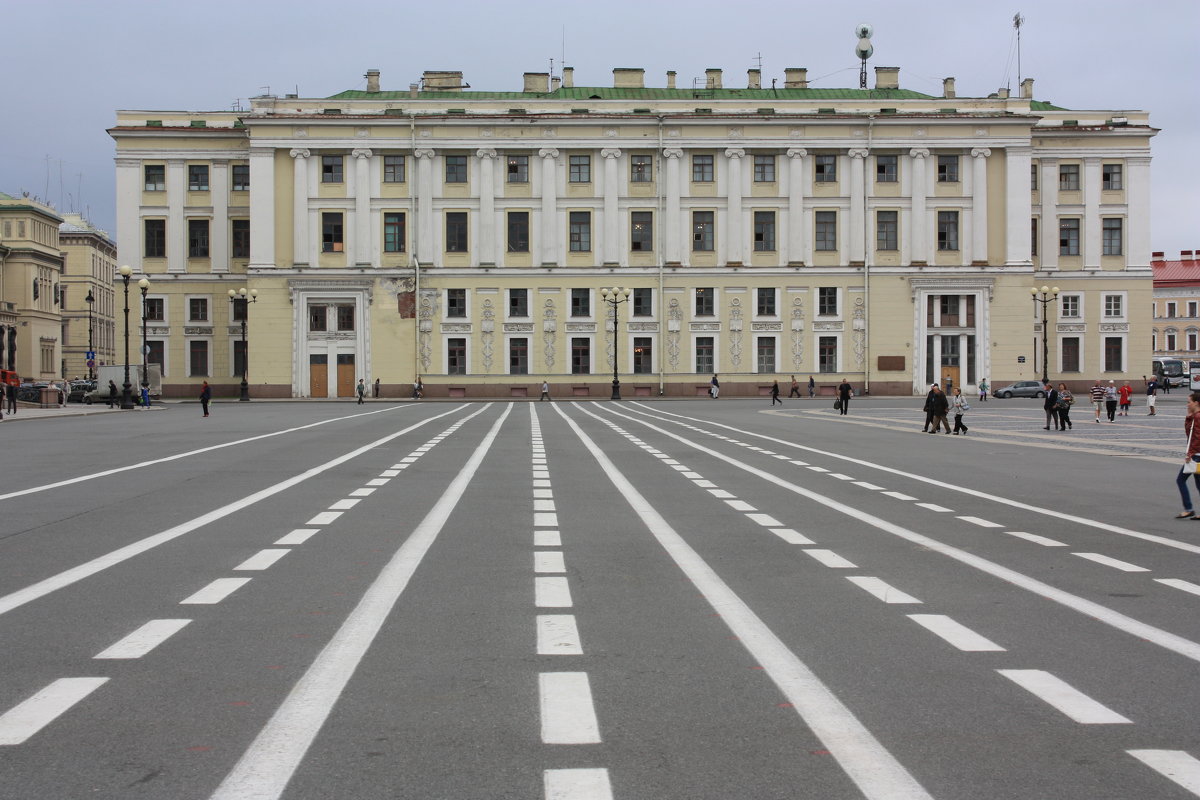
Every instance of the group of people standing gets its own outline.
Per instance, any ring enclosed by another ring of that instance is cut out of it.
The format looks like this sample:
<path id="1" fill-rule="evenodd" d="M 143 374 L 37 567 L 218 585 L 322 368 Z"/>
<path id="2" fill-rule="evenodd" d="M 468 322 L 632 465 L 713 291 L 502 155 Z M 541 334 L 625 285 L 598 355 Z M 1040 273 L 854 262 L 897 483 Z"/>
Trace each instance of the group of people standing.
<path id="1" fill-rule="evenodd" d="M 927 394 L 924 406 L 926 417 L 923 431 L 934 435 L 944 428 L 944 434 L 967 435 L 968 427 L 963 421 L 965 414 L 970 410 L 970 406 L 958 387 L 953 388 L 953 395 L 948 397 L 938 383 L 934 383 Z M 952 410 L 954 417 L 953 432 L 947 418 Z"/>

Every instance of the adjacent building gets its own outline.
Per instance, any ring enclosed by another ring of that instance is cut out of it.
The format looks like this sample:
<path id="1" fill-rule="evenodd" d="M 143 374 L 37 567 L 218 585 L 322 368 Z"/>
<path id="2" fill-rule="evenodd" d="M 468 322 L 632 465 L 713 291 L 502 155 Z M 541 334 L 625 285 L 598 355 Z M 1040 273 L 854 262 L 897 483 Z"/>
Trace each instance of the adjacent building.
<path id="1" fill-rule="evenodd" d="M 1200 263 L 1194 250 L 1181 251 L 1178 260 L 1166 260 L 1164 252 L 1154 251 L 1152 264 L 1154 279 L 1152 344 L 1154 357 L 1174 358 L 1186 361 L 1200 361 Z"/>
<path id="2" fill-rule="evenodd" d="M 0 342 L 0 368 L 16 371 L 22 378 L 37 381 L 61 378 L 62 336 L 60 294 L 64 255 L 59 244 L 59 227 L 63 220 L 50 206 L 29 197 L 14 197 L 0 192 Z"/>
<path id="3" fill-rule="evenodd" d="M 758 69 L 749 71 L 744 87 L 728 87 L 719 68 L 680 88 L 671 72 L 662 88 L 646 86 L 643 69 L 616 68 L 609 86 L 575 86 L 574 72 L 523 74 L 520 91 L 470 90 L 459 72 L 430 72 L 404 90 L 383 91 L 379 71 L 368 71 L 365 87 L 324 98 L 256 96 L 248 112 L 120 111 L 115 127 L 120 260 L 152 280 L 147 306 L 151 362 L 162 363 L 165 395 L 190 395 L 202 379 L 232 392 L 242 370 L 241 322 L 227 292 L 245 287 L 259 292 L 248 310 L 249 379 L 253 396 L 348 397 L 358 379 L 380 380 L 387 395 L 405 394 L 418 375 L 431 396 L 523 396 L 548 379 L 556 395 L 607 396 L 615 368 L 627 396 L 700 394 L 717 372 L 725 394 L 754 394 L 793 374 L 831 388 L 843 378 L 874 393 L 922 394 L 934 380 L 972 387 L 1041 376 L 1041 322 L 1028 290 L 1048 284 L 1060 292 L 1050 315 L 1051 375 L 1067 381 L 1140 376 L 1150 357 L 1150 142 L 1156 132 L 1144 111 L 1074 111 L 1034 98 L 1033 81 L 983 97 L 960 97 L 948 78 L 939 97 L 901 88 L 898 68 L 877 67 L 874 89 L 813 88 L 799 67 L 765 89 Z M 631 290 L 615 310 L 600 294 L 605 286 Z"/>
<path id="4" fill-rule="evenodd" d="M 116 293 L 115 288 L 117 247 L 112 238 L 78 214 L 68 213 L 59 227 L 59 243 L 65 256 L 61 278 L 60 303 L 62 322 L 63 378 L 93 377 L 95 366 L 119 363 L 117 356 Z"/>

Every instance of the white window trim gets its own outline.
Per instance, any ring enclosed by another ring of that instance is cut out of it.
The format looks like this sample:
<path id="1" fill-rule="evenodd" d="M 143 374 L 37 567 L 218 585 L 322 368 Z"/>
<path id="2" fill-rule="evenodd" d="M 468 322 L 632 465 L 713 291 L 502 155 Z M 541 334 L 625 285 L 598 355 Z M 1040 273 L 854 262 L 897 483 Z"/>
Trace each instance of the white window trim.
<path id="1" fill-rule="evenodd" d="M 184 355 L 187 374 L 187 378 L 196 377 L 207 379 L 215 377 L 213 374 L 213 341 L 211 336 L 205 336 L 201 337 L 186 337 L 184 341 Z M 192 365 L 190 344 L 194 341 L 203 341 L 208 344 L 207 351 L 207 362 L 206 373 L 202 375 L 194 375 L 191 371 Z"/>
<path id="2" fill-rule="evenodd" d="M 754 356 L 755 374 L 762 375 L 778 375 L 780 371 L 779 367 L 781 352 L 780 338 L 779 334 L 756 332 L 753 337 L 754 341 Z M 766 338 L 772 339 L 774 343 L 774 362 L 769 372 L 761 372 L 758 368 L 758 344 L 760 340 Z M 839 358 L 840 360 L 841 349 L 839 344 Z"/>
<path id="3" fill-rule="evenodd" d="M 635 373 L 639 376 L 638 380 L 647 380 L 659 371 L 659 349 L 656 345 L 657 337 L 650 332 L 640 331 L 627 331 L 624 337 L 626 344 L 626 359 L 623 359 L 625 374 L 634 375 L 634 338 L 650 338 L 652 355 L 650 371 L 645 373 Z"/>
<path id="4" fill-rule="evenodd" d="M 567 299 L 567 321 L 582 321 L 595 322 L 597 307 L 595 290 L 586 287 L 569 287 Z M 572 301 L 571 294 L 574 290 L 581 288 L 588 292 L 588 308 L 589 312 L 587 315 L 577 316 L 572 315 L 571 310 L 571 305 Z M 630 315 L 632 315 L 632 304 L 629 310 Z M 631 293 L 630 303 L 632 303 L 632 291 Z M 606 308 L 608 304 L 604 304 Z"/>
<path id="5" fill-rule="evenodd" d="M 568 378 L 573 380 L 573 376 L 581 376 L 597 374 L 595 371 L 597 365 L 596 360 L 597 351 L 596 346 L 596 339 L 594 334 L 581 334 L 572 332 L 567 334 L 566 343 L 567 348 L 566 361 Z M 587 339 L 589 344 L 588 348 L 589 356 L 589 368 L 588 372 L 582 373 L 576 373 L 571 371 L 573 358 L 572 339 Z"/>
<path id="6" fill-rule="evenodd" d="M 188 294 L 184 296 L 184 324 L 213 324 L 214 305 L 213 296 L 210 294 Z M 203 299 L 207 301 L 207 319 L 192 319 L 190 307 L 192 299 Z"/>
<path id="7" fill-rule="evenodd" d="M 503 354 L 505 375 L 532 376 L 538 373 L 534 365 L 535 345 L 534 333 L 520 333 L 504 334 L 504 347 Z M 512 373 L 509 357 L 511 341 L 518 338 L 525 339 L 527 343 L 527 373 Z"/>
<path id="8" fill-rule="evenodd" d="M 633 291 L 631 291 L 629 304 L 630 304 L 628 319 L 644 322 L 653 321 L 657 321 L 659 317 L 659 303 L 655 293 L 659 290 L 654 287 L 636 287 L 650 290 L 650 303 L 651 313 L 647 315 L 633 316 Z"/>
<path id="9" fill-rule="evenodd" d="M 719 332 L 715 331 L 709 331 L 707 332 L 697 332 L 692 334 L 691 339 L 691 357 L 690 364 L 692 368 L 691 372 L 695 374 L 702 374 L 696 371 L 697 345 L 698 338 L 708 337 L 713 339 L 713 368 L 712 372 L 715 374 L 721 372 L 720 357 L 720 339 Z"/>
<path id="10" fill-rule="evenodd" d="M 1060 302 L 1058 305 L 1058 313 L 1061 319 L 1086 319 L 1085 302 L 1085 295 L 1081 292 L 1062 292 L 1060 295 Z M 1067 297 L 1072 297 L 1076 298 L 1079 313 L 1074 316 L 1067 316 L 1063 311 L 1063 304 L 1061 300 Z M 1040 311 L 1038 319 L 1040 320 Z"/>
<path id="11" fill-rule="evenodd" d="M 241 375 L 236 370 L 236 361 L 235 350 L 237 343 L 241 341 L 240 331 L 237 335 L 231 334 L 228 337 L 228 366 L 231 376 L 240 380 Z M 247 351 L 249 343 L 247 341 Z"/>
<path id="12" fill-rule="evenodd" d="M 514 289 L 508 289 L 504 290 L 504 321 L 529 321 L 534 319 L 533 315 L 534 311 L 534 293 L 529 287 L 513 287 L 526 291 L 526 306 L 527 314 L 522 316 L 514 316 L 510 315 L 511 303 L 511 293 Z"/>
<path id="13" fill-rule="evenodd" d="M 845 299 L 843 287 L 823 287 L 815 286 L 812 289 L 811 304 L 813 311 L 813 318 L 825 321 L 844 321 L 844 315 Z M 819 313 L 820 305 L 820 288 L 835 288 L 836 294 L 837 314 L 833 315 L 824 315 Z M 841 355 L 839 345 L 839 362 Z"/>
<path id="14" fill-rule="evenodd" d="M 468 323 L 473 319 L 472 314 L 472 296 L 473 292 L 471 288 L 464 287 L 450 287 L 442 291 L 442 321 L 448 321 Z M 451 289 L 458 289 L 460 288 L 464 291 L 464 301 L 465 315 L 462 317 L 450 317 L 448 314 L 448 294 Z"/>
<path id="15" fill-rule="evenodd" d="M 1128 353 L 1128 335 L 1121 333 L 1103 333 L 1101 336 L 1100 347 L 1101 347 L 1100 354 L 1101 362 L 1099 365 L 1102 375 L 1106 372 L 1103 361 L 1104 355 L 1104 340 L 1108 338 L 1119 337 L 1121 340 L 1121 365 L 1120 369 L 1106 373 L 1109 374 L 1117 374 L 1124 373 L 1129 371 Z"/>
<path id="16" fill-rule="evenodd" d="M 1079 369 L 1078 373 L 1069 373 L 1083 375 L 1088 372 L 1087 351 L 1087 338 L 1082 331 L 1057 335 L 1056 353 L 1057 357 L 1057 371 L 1060 375 L 1064 375 L 1063 342 L 1064 338 L 1078 338 L 1079 342 Z"/>
<path id="17" fill-rule="evenodd" d="M 755 287 L 753 295 L 753 299 L 754 305 L 752 315 L 753 319 L 760 320 L 779 321 L 781 318 L 781 304 L 780 289 L 777 287 Z M 774 301 L 775 313 L 762 315 L 758 314 L 758 293 L 760 289 L 769 289 L 774 292 Z"/>
<path id="18" fill-rule="evenodd" d="M 442 367 L 441 372 L 448 380 L 453 380 L 459 377 L 466 377 L 472 374 L 470 369 L 471 359 L 472 340 L 470 335 L 459 333 L 442 335 Z M 450 338 L 460 338 L 464 340 L 466 344 L 466 351 L 464 356 L 466 363 L 466 372 L 461 374 L 457 373 L 453 374 L 449 373 L 449 362 L 448 342 Z M 507 350 L 504 357 L 507 359 Z"/>
<path id="19" fill-rule="evenodd" d="M 147 336 L 147 343 L 158 342 L 162 344 L 162 352 L 163 354 L 161 368 L 161 377 L 167 377 L 169 373 L 170 347 L 170 338 L 154 336 Z"/>
<path id="20" fill-rule="evenodd" d="M 844 352 L 844 341 L 842 332 L 832 331 L 814 331 L 810 351 L 813 355 L 813 370 L 810 374 L 814 376 L 818 374 L 835 376 L 839 376 L 843 370 Z M 837 341 L 837 358 L 836 369 L 830 373 L 820 373 L 820 353 L 819 349 L 820 338 L 834 337 Z"/>
<path id="21" fill-rule="evenodd" d="M 691 298 L 690 319 L 693 321 L 718 321 L 722 318 L 721 311 L 721 288 L 714 286 L 692 286 L 690 289 Z M 713 291 L 713 314 L 710 316 L 699 316 L 696 312 L 696 298 L 695 289 L 700 288 L 711 288 Z M 644 320 L 644 317 L 638 317 L 639 320 Z"/>
<path id="22" fill-rule="evenodd" d="M 1101 320 L 1105 322 L 1128 322 L 1128 292 L 1124 290 L 1119 291 L 1108 291 L 1102 292 L 1100 303 L 1100 310 Z M 1112 296 L 1121 296 L 1121 314 L 1118 316 L 1106 316 L 1107 298 Z"/>
<path id="23" fill-rule="evenodd" d="M 1166 301 L 1166 316 L 1169 318 L 1174 318 L 1177 316 L 1178 306 L 1178 301 Z"/>
<path id="24" fill-rule="evenodd" d="M 161 300 L 163 305 L 163 318 L 161 321 L 157 320 L 149 320 L 146 325 L 160 325 L 165 326 L 170 324 L 170 308 L 169 295 L 161 294 L 147 293 L 147 300 Z"/>

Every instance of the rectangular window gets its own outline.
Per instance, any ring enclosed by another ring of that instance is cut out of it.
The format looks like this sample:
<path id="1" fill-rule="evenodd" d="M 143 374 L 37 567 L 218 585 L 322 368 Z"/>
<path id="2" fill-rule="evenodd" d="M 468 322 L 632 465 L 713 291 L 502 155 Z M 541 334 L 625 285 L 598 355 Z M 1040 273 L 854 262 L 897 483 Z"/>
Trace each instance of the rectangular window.
<path id="1" fill-rule="evenodd" d="M 509 340 L 509 374 L 528 374 L 528 338 L 514 338 Z"/>
<path id="2" fill-rule="evenodd" d="M 814 158 L 814 179 L 816 183 L 832 183 L 837 181 L 837 156 L 833 155 L 816 155 Z"/>
<path id="3" fill-rule="evenodd" d="M 1176 318 L 1177 306 L 1176 302 L 1166 302 L 1166 312 L 1165 316 L 1168 318 Z"/>
<path id="4" fill-rule="evenodd" d="M 510 155 L 507 158 L 506 177 L 507 183 L 529 183 L 529 158 L 525 155 Z"/>
<path id="5" fill-rule="evenodd" d="M 652 337 L 635 337 L 633 340 L 633 374 L 650 374 L 653 372 L 652 343 Z"/>
<path id="6" fill-rule="evenodd" d="M 959 247 L 959 211 L 938 211 L 938 242 L 937 247 L 939 251 L 957 251 Z"/>
<path id="7" fill-rule="evenodd" d="M 190 258 L 205 258 L 209 256 L 209 221 L 205 219 L 190 219 L 188 223 L 188 254 Z"/>
<path id="8" fill-rule="evenodd" d="M 1102 255 L 1123 255 L 1123 220 L 1119 218 L 1103 218 L 1102 223 Z"/>
<path id="9" fill-rule="evenodd" d="M 1035 161 L 1031 166 L 1031 191 L 1038 191 L 1038 177 L 1039 165 Z"/>
<path id="10" fill-rule="evenodd" d="M 446 311 L 445 316 L 448 318 L 465 318 L 467 315 L 466 300 L 466 289 L 446 289 Z"/>
<path id="11" fill-rule="evenodd" d="M 569 168 L 568 179 L 570 183 L 591 183 L 591 173 L 590 169 L 591 161 L 590 155 L 571 155 L 568 160 Z"/>
<path id="12" fill-rule="evenodd" d="M 1173 331 L 1169 331 L 1165 333 L 1166 351 L 1175 351 L 1177 346 L 1177 334 Z"/>
<path id="13" fill-rule="evenodd" d="M 336 306 L 337 328 L 338 331 L 351 331 L 355 330 L 355 306 L 352 304 L 341 304 Z"/>
<path id="14" fill-rule="evenodd" d="M 1106 163 L 1102 165 L 1102 190 L 1123 190 L 1123 165 L 1116 163 Z"/>
<path id="15" fill-rule="evenodd" d="M 466 212 L 447 212 L 445 217 L 446 223 L 446 252 L 464 253 L 468 252 L 468 221 Z"/>
<path id="16" fill-rule="evenodd" d="M 321 183 L 342 183 L 344 180 L 343 169 L 344 157 L 340 155 L 325 155 L 321 157 L 322 170 L 321 177 Z"/>
<path id="17" fill-rule="evenodd" d="M 587 211 L 574 211 L 569 213 L 569 252 L 591 252 L 591 213 Z"/>
<path id="18" fill-rule="evenodd" d="M 774 337 L 764 337 L 757 337 L 756 346 L 756 358 L 757 372 L 760 374 L 771 374 L 776 372 L 776 342 Z"/>
<path id="19" fill-rule="evenodd" d="M 957 155 L 939 155 L 937 158 L 937 182 L 942 183 L 954 183 L 960 180 L 959 173 L 960 157 Z"/>
<path id="20" fill-rule="evenodd" d="M 161 374 L 166 376 L 165 367 L 165 342 L 161 340 L 147 340 L 147 364 L 159 364 Z"/>
<path id="21" fill-rule="evenodd" d="M 630 216 L 631 225 L 630 236 L 630 250 L 636 252 L 651 252 L 653 248 L 653 212 L 647 211 L 633 211 Z"/>
<path id="22" fill-rule="evenodd" d="M 235 164 L 231 166 L 231 187 L 233 191 L 248 191 L 250 188 L 250 168 L 248 164 Z"/>
<path id="23" fill-rule="evenodd" d="M 1060 315 L 1065 318 L 1078 318 L 1080 315 L 1080 299 L 1079 295 L 1060 295 L 1061 304 Z"/>
<path id="24" fill-rule="evenodd" d="M 590 339 L 582 337 L 573 337 L 571 340 L 571 370 L 572 374 L 590 374 L 591 370 L 590 363 Z"/>
<path id="25" fill-rule="evenodd" d="M 166 220 L 158 219 L 146 219 L 144 223 L 144 258 L 161 258 L 166 257 Z"/>
<path id="26" fill-rule="evenodd" d="M 145 308 L 146 320 L 152 322 L 161 322 L 165 321 L 165 299 L 160 297 L 148 297 L 145 301 Z"/>
<path id="27" fill-rule="evenodd" d="M 1059 220 L 1059 255 L 1079 255 L 1080 220 L 1076 218 L 1064 218 Z"/>
<path id="28" fill-rule="evenodd" d="M 144 175 L 145 191 L 165 191 L 165 165 L 144 165 Z"/>
<path id="29" fill-rule="evenodd" d="M 705 316 L 713 316 L 715 312 L 714 297 L 714 288 L 697 288 L 695 291 L 695 297 L 694 316 L 698 317 Z"/>
<path id="30" fill-rule="evenodd" d="M 1123 305 L 1123 296 L 1119 294 L 1108 294 L 1104 296 L 1104 316 L 1107 318 L 1120 318 L 1124 316 Z"/>
<path id="31" fill-rule="evenodd" d="M 570 300 L 571 304 L 570 313 L 571 317 L 591 317 L 590 300 L 590 290 L 585 288 L 573 288 L 571 291 L 571 296 Z"/>
<path id="32" fill-rule="evenodd" d="M 248 258 L 250 255 L 250 221 L 247 219 L 233 219 L 231 222 L 231 258 Z"/>
<path id="33" fill-rule="evenodd" d="M 468 183 L 468 173 L 467 156 L 463 155 L 449 155 L 445 157 L 445 183 Z"/>
<path id="34" fill-rule="evenodd" d="M 838 316 L 838 291 L 836 287 L 818 287 L 818 316 Z"/>
<path id="35" fill-rule="evenodd" d="M 1038 256 L 1038 218 L 1031 218 L 1031 256 Z"/>
<path id="36" fill-rule="evenodd" d="M 715 236 L 714 211 L 694 211 L 692 215 L 693 229 L 693 241 L 692 250 L 698 252 L 712 252 L 715 248 Z"/>
<path id="37" fill-rule="evenodd" d="M 529 253 L 529 212 L 523 211 L 510 211 L 507 215 L 507 226 L 508 230 L 507 251 L 513 253 Z"/>
<path id="38" fill-rule="evenodd" d="M 232 341 L 233 349 L 233 354 L 232 365 L 233 369 L 232 376 L 241 376 L 245 369 L 246 342 L 239 340 Z"/>
<path id="39" fill-rule="evenodd" d="M 1080 341 L 1079 337 L 1063 337 L 1061 341 L 1061 350 L 1062 372 L 1080 372 Z"/>
<path id="40" fill-rule="evenodd" d="M 816 211 L 815 216 L 815 251 L 837 251 L 837 228 L 835 211 Z"/>
<path id="41" fill-rule="evenodd" d="M 198 297 L 193 297 L 188 299 L 188 318 L 189 322 L 206 322 L 209 320 L 208 311 L 208 298 Z"/>
<path id="42" fill-rule="evenodd" d="M 528 289 L 509 289 L 508 317 L 529 317 L 528 298 Z"/>
<path id="43" fill-rule="evenodd" d="M 342 252 L 344 248 L 343 227 L 343 214 L 339 212 L 322 212 L 322 252 Z"/>
<path id="44" fill-rule="evenodd" d="M 401 183 L 405 182 L 405 155 L 385 155 L 383 158 L 383 183 Z"/>
<path id="45" fill-rule="evenodd" d="M 881 210 L 876 212 L 877 232 L 877 251 L 893 251 L 898 250 L 898 212 L 893 210 Z"/>
<path id="46" fill-rule="evenodd" d="M 838 342 L 837 337 L 829 336 L 823 336 L 818 338 L 818 372 L 823 373 L 833 373 L 837 371 L 838 361 Z"/>
<path id="47" fill-rule="evenodd" d="M 753 160 L 753 178 L 754 182 L 759 182 L 768 183 L 776 181 L 776 155 L 763 155 L 755 154 Z"/>
<path id="48" fill-rule="evenodd" d="M 248 320 L 248 303 L 244 302 L 234 301 L 231 297 L 231 322 L 240 322 Z"/>
<path id="49" fill-rule="evenodd" d="M 189 191 L 209 191 L 209 167 L 206 165 L 188 165 L 188 187 Z"/>
<path id="50" fill-rule="evenodd" d="M 1124 371 L 1122 354 L 1123 354 L 1123 341 L 1122 337 L 1104 337 L 1104 372 L 1120 372 Z"/>
<path id="51" fill-rule="evenodd" d="M 385 212 L 384 217 L 384 252 L 400 253 L 405 251 L 406 235 L 406 225 L 405 212 Z"/>
<path id="52" fill-rule="evenodd" d="M 880 155 L 875 157 L 876 163 L 876 182 L 898 182 L 898 156 L 894 155 Z"/>
<path id="53" fill-rule="evenodd" d="M 1193 318 L 1197 317 L 1197 313 L 1198 305 L 1197 301 L 1188 301 L 1187 306 L 1187 315 L 1189 318 Z"/>
<path id="54" fill-rule="evenodd" d="M 206 377 L 209 375 L 208 364 L 208 341 L 204 340 L 190 340 L 188 343 L 189 359 L 189 377 Z"/>
<path id="55" fill-rule="evenodd" d="M 650 317 L 654 315 L 653 304 L 653 290 L 650 288 L 634 288 L 632 294 L 632 315 L 636 317 Z"/>
<path id="56" fill-rule="evenodd" d="M 639 154 L 634 154 L 630 156 L 630 183 L 647 183 L 653 181 L 653 158 L 651 155 Z"/>
<path id="57" fill-rule="evenodd" d="M 327 329 L 327 307 L 324 305 L 315 304 L 308 307 L 309 332 L 325 332 Z"/>
<path id="58" fill-rule="evenodd" d="M 465 375 L 467 371 L 466 352 L 466 338 L 449 338 L 447 341 L 447 374 L 456 375 Z"/>
<path id="59" fill-rule="evenodd" d="M 756 314 L 759 316 L 777 316 L 776 289 L 760 287 L 756 289 Z"/>
<path id="60" fill-rule="evenodd" d="M 714 178 L 714 156 L 697 154 L 692 156 L 692 182 L 713 182 Z"/>
<path id="61" fill-rule="evenodd" d="M 776 216 L 774 211 L 754 211 L 754 250 L 760 252 L 776 251 Z"/>
<path id="62" fill-rule="evenodd" d="M 706 374 L 715 372 L 715 358 L 714 337 L 697 337 L 695 341 L 695 372 L 702 374 Z"/>
<path id="63" fill-rule="evenodd" d="M 1079 164 L 1060 164 L 1059 171 L 1059 191 L 1078 191 L 1080 188 L 1079 173 Z"/>

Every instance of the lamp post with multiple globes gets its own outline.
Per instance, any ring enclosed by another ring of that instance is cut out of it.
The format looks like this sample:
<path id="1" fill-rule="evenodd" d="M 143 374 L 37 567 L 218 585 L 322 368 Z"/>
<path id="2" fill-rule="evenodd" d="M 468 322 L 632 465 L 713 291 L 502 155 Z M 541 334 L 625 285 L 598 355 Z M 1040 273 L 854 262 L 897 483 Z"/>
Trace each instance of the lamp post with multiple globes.
<path id="1" fill-rule="evenodd" d="M 247 331 L 248 309 L 249 304 L 256 302 L 257 290 L 243 287 L 237 290 L 230 289 L 228 293 L 236 319 L 240 317 L 242 352 L 242 363 L 239 401 L 250 401 L 247 376 L 248 364 Z"/>
<path id="2" fill-rule="evenodd" d="M 144 277 L 137 282 L 141 293 L 142 335 L 142 345 L 141 343 L 142 357 L 141 386 L 147 388 L 149 384 L 147 366 L 148 347 L 147 340 L 147 293 L 150 286 L 150 281 Z"/>
<path id="3" fill-rule="evenodd" d="M 89 291 L 85 298 L 88 308 L 88 319 L 89 323 L 88 338 L 88 357 L 87 361 L 88 371 L 88 380 L 93 381 L 95 377 L 94 372 L 94 344 L 93 335 L 94 331 L 93 318 L 93 306 L 95 299 L 93 292 L 89 287 Z"/>
<path id="4" fill-rule="evenodd" d="M 120 408 L 126 410 L 134 408 L 131 395 L 131 385 L 129 371 L 129 285 L 133 269 L 130 265 L 121 265 L 118 270 L 124 285 L 124 381 Z"/>
<path id="5" fill-rule="evenodd" d="M 601 300 L 612 307 L 613 321 L 613 375 L 611 400 L 621 400 L 620 383 L 618 375 L 619 348 L 618 321 L 618 308 L 620 304 L 628 301 L 631 292 L 630 288 L 615 287 L 609 288 L 601 288 Z"/>
<path id="6" fill-rule="evenodd" d="M 1050 287 L 1044 285 L 1040 287 L 1030 287 L 1031 296 L 1034 302 L 1041 305 L 1042 321 L 1042 363 L 1043 367 L 1042 376 L 1043 385 L 1049 382 L 1048 367 L 1047 312 L 1047 306 L 1056 300 L 1059 293 L 1059 287 Z"/>

